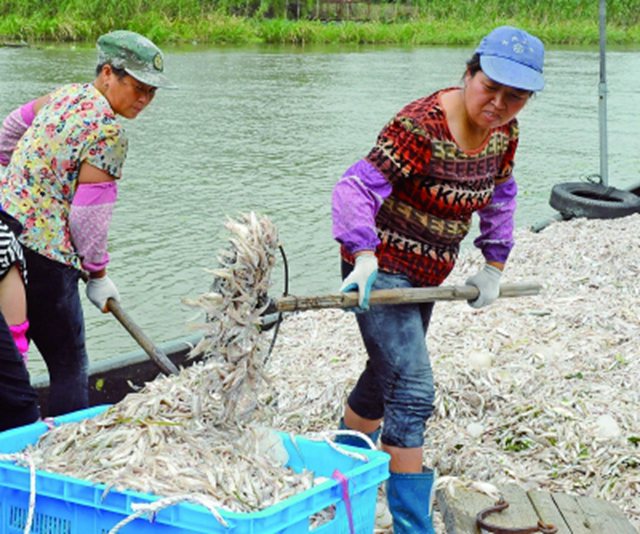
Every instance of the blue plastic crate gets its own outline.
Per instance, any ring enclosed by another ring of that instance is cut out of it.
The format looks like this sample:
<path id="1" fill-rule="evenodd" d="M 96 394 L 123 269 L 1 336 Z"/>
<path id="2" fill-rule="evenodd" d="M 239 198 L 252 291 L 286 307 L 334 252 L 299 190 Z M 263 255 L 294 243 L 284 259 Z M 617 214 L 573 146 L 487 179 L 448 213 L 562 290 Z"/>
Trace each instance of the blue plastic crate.
<path id="1" fill-rule="evenodd" d="M 221 525 L 206 508 L 195 504 L 181 503 L 159 511 L 152 522 L 145 518 L 139 518 L 120 529 L 121 534 L 167 533 L 301 534 L 311 532 L 315 534 L 351 534 L 342 484 L 332 479 L 263 510 L 251 513 L 238 513 L 221 510 L 221 514 L 228 524 L 228 529 Z M 34 521 L 31 532 L 35 534 L 106 534 L 118 523 L 133 512 L 130 504 L 153 502 L 161 497 L 132 491 L 111 491 L 104 495 L 104 485 L 38 470 L 36 478 L 36 501 Z M 325 443 L 297 437 L 294 445 L 288 435 L 281 433 L 281 437 L 289 455 L 288 466 L 297 471 L 305 469 L 315 472 L 315 476 L 331 477 L 337 468 L 347 479 L 354 527 L 357 534 L 371 534 L 374 528 L 377 491 L 379 484 L 388 478 L 389 456 L 383 452 L 352 449 L 367 456 L 368 462 L 350 458 L 333 450 Z M 9 462 L 0 462 L 0 534 L 22 534 L 27 519 L 30 486 L 28 469 Z M 0 454 L 19 452 L 28 445 L 34 443 L 48 428 L 43 422 L 30 425 L 0 433 Z M 95 416 L 109 407 L 101 406 L 56 418 L 56 424 L 76 421 Z M 328 507 L 335 507 L 335 517 L 311 531 L 310 517 Z"/>

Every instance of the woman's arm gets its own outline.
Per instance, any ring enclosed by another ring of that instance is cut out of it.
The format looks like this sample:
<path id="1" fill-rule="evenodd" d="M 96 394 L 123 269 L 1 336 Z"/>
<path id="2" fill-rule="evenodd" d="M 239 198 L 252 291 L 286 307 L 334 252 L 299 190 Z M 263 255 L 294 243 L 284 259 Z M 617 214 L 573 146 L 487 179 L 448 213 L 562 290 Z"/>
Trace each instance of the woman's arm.
<path id="1" fill-rule="evenodd" d="M 39 110 L 50 100 L 48 94 L 27 103 L 11 112 L 4 120 L 0 129 L 0 166 L 5 166 L 9 164 L 13 152 L 17 144 L 25 132 L 32 123 Z"/>
<path id="2" fill-rule="evenodd" d="M 513 232 L 514 228 L 514 217 L 516 206 L 517 185 L 512 175 L 508 180 L 496 185 L 491 202 L 484 208 L 478 212 L 480 223 L 480 234 L 474 241 L 474 245 L 481 249 L 487 262 L 501 269 L 506 261 L 514 244 Z"/>
<path id="3" fill-rule="evenodd" d="M 81 166 L 78 179 L 79 183 L 71 205 L 69 223 L 72 240 L 81 259 L 83 268 L 89 272 L 89 279 L 86 289 L 87 298 L 103 312 L 108 312 L 106 304 L 109 297 L 119 301 L 120 296 L 116 287 L 107 274 L 106 267 L 109 261 L 109 256 L 107 251 L 108 233 L 114 206 L 117 199 L 117 185 L 114 177 L 84 161 Z"/>
<path id="4" fill-rule="evenodd" d="M 391 194 L 392 186 L 382 174 L 366 160 L 361 160 L 348 169 L 334 187 L 332 198 L 333 237 L 347 248 L 350 253 L 366 250 L 374 250 L 379 242 L 376 230 L 375 218 L 383 202 Z"/>
<path id="5" fill-rule="evenodd" d="M 114 177 L 88 163 L 84 162 L 81 166 L 78 179 L 79 183 L 71 205 L 69 220 L 71 236 L 75 247 L 81 259 L 83 268 L 89 272 L 91 277 L 100 278 L 106 274 L 106 267 L 109 261 L 107 249 L 108 234 L 114 206 L 117 199 L 117 184 Z"/>
<path id="6" fill-rule="evenodd" d="M 33 101 L 33 107 L 34 117 L 44 105 L 49 102 L 50 98 L 50 94 L 48 94 L 41 97 L 40 97 Z"/>
<path id="7" fill-rule="evenodd" d="M 495 186 L 491 201 L 487 206 L 478 212 L 480 220 L 480 234 L 474 241 L 474 245 L 481 249 L 487 263 L 502 270 L 514 244 L 513 232 L 515 223 L 514 218 L 518 188 L 513 173 L 515 165 L 515 156 L 519 141 L 518 121 L 514 119 L 510 125 L 510 139 L 499 172 L 495 178 Z"/>

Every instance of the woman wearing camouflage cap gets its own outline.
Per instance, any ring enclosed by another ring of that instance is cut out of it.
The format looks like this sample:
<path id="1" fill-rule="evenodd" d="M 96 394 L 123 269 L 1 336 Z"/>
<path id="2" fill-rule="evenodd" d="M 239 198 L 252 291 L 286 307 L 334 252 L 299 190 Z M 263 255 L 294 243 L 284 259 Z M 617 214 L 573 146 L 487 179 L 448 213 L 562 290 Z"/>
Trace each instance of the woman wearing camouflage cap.
<path id="1" fill-rule="evenodd" d="M 116 182 L 121 176 L 128 145 L 126 137 L 117 115 L 133 120 L 153 99 L 157 88 L 171 85 L 163 73 L 163 53 L 149 40 L 134 32 L 119 30 L 101 36 L 97 43 L 99 54 L 95 80 L 91 83 L 69 84 L 14 111 L 7 117 L 0 132 L 0 164 L 7 165 L 0 180 L 0 194 L 4 219 L 14 219 L 23 226 L 19 241 L 23 244 L 29 275 L 27 294 L 29 337 L 34 340 L 48 367 L 51 382 L 49 408 L 50 415 L 57 415 L 86 407 L 88 403 L 88 359 L 85 346 L 84 323 L 77 282 L 83 271 L 88 271 L 87 298 L 104 312 L 108 298 L 119 299 L 118 290 L 107 274 L 107 236 L 117 192 Z"/>

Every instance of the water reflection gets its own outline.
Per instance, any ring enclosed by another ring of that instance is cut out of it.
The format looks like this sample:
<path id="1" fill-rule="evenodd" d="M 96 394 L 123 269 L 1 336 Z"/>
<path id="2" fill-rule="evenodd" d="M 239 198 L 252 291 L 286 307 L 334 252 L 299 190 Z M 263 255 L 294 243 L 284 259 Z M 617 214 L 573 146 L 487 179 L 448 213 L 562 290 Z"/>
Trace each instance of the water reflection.
<path id="1" fill-rule="evenodd" d="M 179 301 L 208 289 L 209 277 L 203 270 L 215 264 L 215 254 L 224 242 L 223 220 L 242 211 L 256 210 L 271 216 L 278 226 L 290 262 L 291 292 L 302 294 L 333 292 L 339 287 L 337 249 L 330 235 L 330 194 L 334 181 L 352 162 L 367 152 L 383 124 L 403 105 L 438 88 L 459 83 L 469 48 L 331 48 L 302 50 L 287 48 L 225 49 L 184 48 L 168 50 L 167 73 L 180 84 L 177 90 L 160 90 L 153 104 L 137 120 L 126 123 L 131 144 L 111 233 L 112 276 L 119 286 L 124 307 L 152 339 L 158 342 L 185 335 L 194 313 Z M 553 183 L 580 179 L 599 170 L 597 98 L 598 52 L 594 50 L 549 50 L 545 71 L 548 87 L 521 112 L 521 140 L 516 169 L 521 192 L 517 222 L 522 227 L 552 213 L 546 202 Z M 0 49 L 0 114 L 5 114 L 19 104 L 66 82 L 92 80 L 95 58 L 93 47 L 63 47 Z M 638 78 L 640 55 L 637 51 L 614 51 L 608 53 L 610 184 L 623 187 L 638 181 Z M 85 301 L 90 356 L 95 360 L 138 348 L 111 316 L 101 314 Z M 278 292 L 283 280 L 278 272 L 273 293 Z M 34 372 L 41 365 L 34 359 Z"/>

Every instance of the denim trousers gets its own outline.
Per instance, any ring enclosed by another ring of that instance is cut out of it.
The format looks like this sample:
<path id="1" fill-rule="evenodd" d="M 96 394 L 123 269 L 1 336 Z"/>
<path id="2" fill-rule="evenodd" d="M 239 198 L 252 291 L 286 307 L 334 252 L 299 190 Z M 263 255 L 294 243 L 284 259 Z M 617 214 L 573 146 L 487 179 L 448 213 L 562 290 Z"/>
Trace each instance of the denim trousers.
<path id="1" fill-rule="evenodd" d="M 78 270 L 64 264 L 49 259 L 25 247 L 24 251 L 29 275 L 29 282 L 27 286 L 27 310 L 29 322 L 29 335 L 39 350 L 48 368 L 50 383 L 48 415 L 55 416 L 88 407 L 88 358 L 86 350 L 84 321 L 78 286 L 80 274 Z"/>
<path id="2" fill-rule="evenodd" d="M 367 312 L 358 312 L 356 316 L 361 335 L 368 354 L 368 360 L 365 368 L 348 398 L 349 407 L 358 415 L 367 419 L 383 419 L 383 424 L 381 441 L 387 445 L 404 448 L 422 447 L 424 440 L 425 423 L 433 412 L 434 390 L 433 376 L 426 343 L 426 335 L 433 308 L 433 303 L 384 305 L 371 306 Z M 379 271 L 372 290 L 414 287 L 408 278 L 402 275 Z M 353 266 L 343 262 L 342 267 L 343 278 L 349 274 Z"/>

